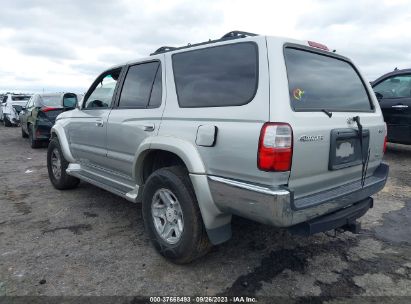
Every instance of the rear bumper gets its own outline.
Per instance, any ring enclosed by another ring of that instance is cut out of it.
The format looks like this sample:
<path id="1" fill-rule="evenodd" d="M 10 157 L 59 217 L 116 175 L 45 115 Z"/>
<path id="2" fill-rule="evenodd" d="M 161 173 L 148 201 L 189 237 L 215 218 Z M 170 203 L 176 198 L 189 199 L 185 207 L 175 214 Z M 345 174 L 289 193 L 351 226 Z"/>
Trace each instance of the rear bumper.
<path id="1" fill-rule="evenodd" d="M 319 193 L 297 199 L 295 199 L 292 191 L 286 188 L 272 189 L 224 178 L 213 176 L 208 177 L 210 189 L 215 203 L 221 211 L 237 215 L 254 220 L 258 222 L 279 227 L 289 227 L 301 223 L 309 221 L 345 208 L 366 199 L 373 194 L 381 190 L 385 185 L 388 175 L 389 167 L 385 164 L 381 164 L 375 171 L 373 175 L 366 178 L 363 189 L 359 181 L 347 184 Z"/>

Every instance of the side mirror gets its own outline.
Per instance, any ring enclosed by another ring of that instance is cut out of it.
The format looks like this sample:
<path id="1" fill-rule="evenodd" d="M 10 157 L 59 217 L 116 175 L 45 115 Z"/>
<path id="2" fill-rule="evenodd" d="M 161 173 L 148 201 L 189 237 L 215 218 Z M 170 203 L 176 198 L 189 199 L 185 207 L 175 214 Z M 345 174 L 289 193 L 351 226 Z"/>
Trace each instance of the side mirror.
<path id="1" fill-rule="evenodd" d="M 63 107 L 67 109 L 75 109 L 77 104 L 77 98 L 73 97 L 67 97 L 69 98 L 64 98 L 63 101 Z"/>

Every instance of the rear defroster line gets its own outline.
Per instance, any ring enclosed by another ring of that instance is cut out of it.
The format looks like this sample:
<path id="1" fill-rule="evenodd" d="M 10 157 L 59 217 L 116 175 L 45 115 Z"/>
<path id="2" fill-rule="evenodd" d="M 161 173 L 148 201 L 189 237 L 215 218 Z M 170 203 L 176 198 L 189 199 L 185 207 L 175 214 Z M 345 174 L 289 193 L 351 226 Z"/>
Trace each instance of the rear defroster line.
<path id="1" fill-rule="evenodd" d="M 369 147 L 365 159 L 364 156 L 364 152 L 363 135 L 364 137 L 363 131 L 363 127 L 360 121 L 360 116 L 356 116 L 352 118 L 354 119 L 352 120 L 356 122 L 358 129 L 358 133 L 360 142 L 361 154 L 362 165 L 361 178 L 361 187 L 363 188 L 365 183 L 366 173 L 367 173 L 369 160 L 370 155 L 370 151 Z"/>

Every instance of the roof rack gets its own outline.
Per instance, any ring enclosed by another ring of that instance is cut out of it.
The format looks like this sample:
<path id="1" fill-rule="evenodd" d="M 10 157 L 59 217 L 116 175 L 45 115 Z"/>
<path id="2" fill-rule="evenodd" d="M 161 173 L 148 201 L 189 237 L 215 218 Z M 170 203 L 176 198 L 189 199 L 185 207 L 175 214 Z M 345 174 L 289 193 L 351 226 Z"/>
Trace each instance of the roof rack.
<path id="1" fill-rule="evenodd" d="M 258 36 L 258 34 L 246 32 L 240 31 L 232 31 L 222 36 L 221 40 L 222 39 L 231 39 L 242 38 L 249 37 Z"/>
<path id="2" fill-rule="evenodd" d="M 150 54 L 150 56 L 164 53 L 169 52 L 174 50 L 178 50 L 202 45 L 207 44 L 213 43 L 230 39 L 236 39 L 249 37 L 258 36 L 258 34 L 240 31 L 232 31 L 224 35 L 219 39 L 213 40 L 210 39 L 209 41 L 193 44 L 189 44 L 185 46 L 179 47 L 177 47 L 163 46 L 159 48 L 154 52 Z"/>

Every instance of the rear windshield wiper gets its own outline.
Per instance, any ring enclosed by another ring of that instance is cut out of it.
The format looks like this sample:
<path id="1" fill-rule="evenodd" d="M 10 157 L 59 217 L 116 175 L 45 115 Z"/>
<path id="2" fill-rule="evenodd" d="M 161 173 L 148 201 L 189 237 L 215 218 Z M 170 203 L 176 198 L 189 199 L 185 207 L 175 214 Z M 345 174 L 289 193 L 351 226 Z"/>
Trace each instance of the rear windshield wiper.
<path id="1" fill-rule="evenodd" d="M 329 118 L 331 118 L 333 114 L 331 114 L 333 113 L 325 109 L 321 109 L 321 111 L 325 113 Z"/>

